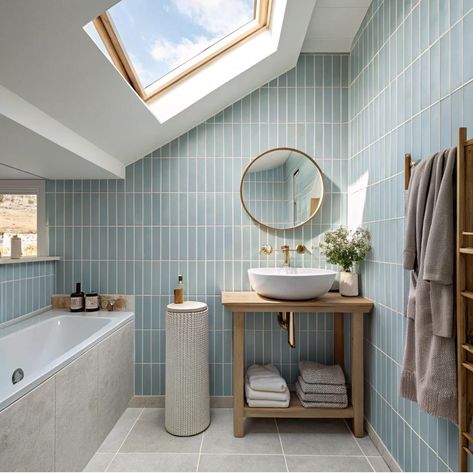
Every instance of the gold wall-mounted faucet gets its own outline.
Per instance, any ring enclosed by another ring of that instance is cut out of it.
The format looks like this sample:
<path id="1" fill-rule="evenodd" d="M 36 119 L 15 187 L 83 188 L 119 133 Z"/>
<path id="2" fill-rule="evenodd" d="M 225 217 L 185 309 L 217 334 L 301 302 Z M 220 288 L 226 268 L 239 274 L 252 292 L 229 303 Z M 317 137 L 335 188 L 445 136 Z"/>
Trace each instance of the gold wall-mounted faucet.
<path id="1" fill-rule="evenodd" d="M 306 249 L 303 244 L 297 244 L 296 248 L 292 249 L 287 245 L 282 245 L 280 250 L 273 250 L 272 246 L 268 244 L 261 246 L 260 253 L 267 256 L 268 256 L 274 251 L 279 251 L 283 253 L 283 267 L 290 267 L 290 252 L 293 251 L 297 252 L 299 254 L 305 253 Z"/>

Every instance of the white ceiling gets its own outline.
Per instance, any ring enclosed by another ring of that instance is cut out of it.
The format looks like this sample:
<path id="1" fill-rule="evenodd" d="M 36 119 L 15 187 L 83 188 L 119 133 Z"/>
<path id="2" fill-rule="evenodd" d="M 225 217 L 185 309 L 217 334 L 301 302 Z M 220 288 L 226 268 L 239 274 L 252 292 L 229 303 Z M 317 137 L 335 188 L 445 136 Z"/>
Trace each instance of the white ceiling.
<path id="1" fill-rule="evenodd" d="M 41 177 L 28 173 L 22 171 L 5 165 L 0 164 L 0 173 L 1 179 L 16 180 L 18 179 L 22 180 L 27 179 L 41 179 Z"/>
<path id="2" fill-rule="evenodd" d="M 72 177 L 78 175 L 85 179 L 112 178 L 112 174 L 102 167 L 87 160 L 70 150 L 44 137 L 32 130 L 0 114 L 0 163 L 43 178 L 60 179 L 68 176 Z M 2 173 L 6 169 L 2 167 L 0 171 L 0 179 L 8 178 Z"/>
<path id="3" fill-rule="evenodd" d="M 316 0 L 273 0 L 271 29 L 260 34 L 254 44 L 248 41 L 239 45 L 218 67 L 217 61 L 161 97 L 148 108 L 83 30 L 84 25 L 119 0 L 47 0 L 25 1 L 0 0 L 0 136 L 0 162 L 48 178 L 103 178 L 124 177 L 125 167 L 190 129 L 258 87 L 291 68 L 296 64 Z"/>
<path id="4" fill-rule="evenodd" d="M 334 52 L 350 52 L 352 41 L 358 30 L 372 0 L 318 0 L 314 9 L 312 16 L 302 48 L 302 52 L 323 52 L 327 53 Z"/>

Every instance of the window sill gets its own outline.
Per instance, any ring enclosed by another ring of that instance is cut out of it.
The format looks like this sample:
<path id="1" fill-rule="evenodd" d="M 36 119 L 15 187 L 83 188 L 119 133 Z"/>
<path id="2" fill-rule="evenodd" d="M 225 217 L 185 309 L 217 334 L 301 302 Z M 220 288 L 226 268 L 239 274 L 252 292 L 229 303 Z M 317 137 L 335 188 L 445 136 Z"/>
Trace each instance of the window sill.
<path id="1" fill-rule="evenodd" d="M 13 259 L 9 257 L 0 257 L 0 265 L 10 264 L 32 263 L 37 262 L 56 261 L 60 260 L 60 256 L 26 256 L 19 259 Z"/>

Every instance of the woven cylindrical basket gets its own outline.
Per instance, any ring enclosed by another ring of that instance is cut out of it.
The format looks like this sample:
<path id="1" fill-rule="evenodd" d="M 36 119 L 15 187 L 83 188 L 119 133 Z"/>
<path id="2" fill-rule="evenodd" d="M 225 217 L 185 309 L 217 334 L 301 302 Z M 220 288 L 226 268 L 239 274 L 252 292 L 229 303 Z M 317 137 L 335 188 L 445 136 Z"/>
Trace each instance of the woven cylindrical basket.
<path id="1" fill-rule="evenodd" d="M 166 384 L 165 407 L 165 427 L 169 433 L 179 436 L 190 436 L 200 433 L 208 427 L 210 422 L 209 376 L 208 319 L 208 309 L 205 303 L 187 301 L 183 304 L 168 304 L 166 335 Z"/>

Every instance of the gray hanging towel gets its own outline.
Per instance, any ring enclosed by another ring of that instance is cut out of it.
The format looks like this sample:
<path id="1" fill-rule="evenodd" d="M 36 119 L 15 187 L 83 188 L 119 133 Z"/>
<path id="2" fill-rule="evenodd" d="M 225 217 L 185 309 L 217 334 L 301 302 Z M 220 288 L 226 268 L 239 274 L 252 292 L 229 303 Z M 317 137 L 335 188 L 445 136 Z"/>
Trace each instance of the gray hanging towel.
<path id="1" fill-rule="evenodd" d="M 403 397 L 417 402 L 422 409 L 429 414 L 457 422 L 456 346 L 453 331 L 454 321 L 453 302 L 454 286 L 454 203 L 454 173 L 456 161 L 456 147 L 426 158 L 415 168 L 408 195 L 404 258 L 404 268 L 411 270 L 411 282 L 407 308 L 408 324 L 403 365 L 400 383 L 400 392 Z"/>

